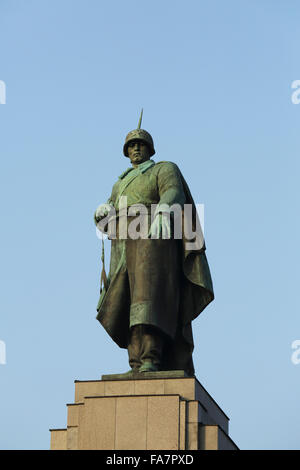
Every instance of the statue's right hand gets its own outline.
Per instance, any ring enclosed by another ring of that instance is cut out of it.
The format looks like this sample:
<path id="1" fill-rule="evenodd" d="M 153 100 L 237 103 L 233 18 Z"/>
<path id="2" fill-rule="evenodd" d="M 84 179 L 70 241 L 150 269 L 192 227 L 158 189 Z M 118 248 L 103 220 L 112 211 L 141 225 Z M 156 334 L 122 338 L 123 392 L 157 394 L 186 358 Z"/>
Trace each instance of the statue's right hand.
<path id="1" fill-rule="evenodd" d="M 105 204 L 101 204 L 96 210 L 94 215 L 94 219 L 96 224 L 102 219 L 108 215 L 109 213 L 113 208 L 110 204 L 106 203 Z"/>

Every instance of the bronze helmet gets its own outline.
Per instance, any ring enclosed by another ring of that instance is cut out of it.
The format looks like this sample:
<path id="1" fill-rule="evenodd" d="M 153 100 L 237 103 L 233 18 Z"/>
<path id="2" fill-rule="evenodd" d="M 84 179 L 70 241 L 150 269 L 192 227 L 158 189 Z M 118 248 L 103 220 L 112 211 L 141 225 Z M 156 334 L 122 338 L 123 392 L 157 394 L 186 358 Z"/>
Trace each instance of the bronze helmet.
<path id="1" fill-rule="evenodd" d="M 151 136 L 146 130 L 140 128 L 142 119 L 143 110 L 142 108 L 141 114 L 138 125 L 138 128 L 129 132 L 126 137 L 124 146 L 123 147 L 123 152 L 126 157 L 128 157 L 128 146 L 131 141 L 136 140 L 140 140 L 144 142 L 149 147 L 150 151 L 150 157 L 154 155 L 155 151 L 152 137 Z"/>

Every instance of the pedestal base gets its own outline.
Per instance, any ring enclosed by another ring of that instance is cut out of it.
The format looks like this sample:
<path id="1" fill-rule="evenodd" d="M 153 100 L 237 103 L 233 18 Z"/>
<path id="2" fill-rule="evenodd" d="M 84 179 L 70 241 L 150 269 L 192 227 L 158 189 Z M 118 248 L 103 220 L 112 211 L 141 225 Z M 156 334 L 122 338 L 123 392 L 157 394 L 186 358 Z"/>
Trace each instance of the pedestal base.
<path id="1" fill-rule="evenodd" d="M 183 370 L 129 375 L 116 375 L 102 376 L 102 380 L 88 381 L 75 381 L 75 403 L 67 404 L 68 412 L 67 429 L 51 429 L 51 450 L 199 450 L 237 450 L 238 448 L 228 435 L 228 423 L 229 419 L 195 377 L 187 377 Z"/>

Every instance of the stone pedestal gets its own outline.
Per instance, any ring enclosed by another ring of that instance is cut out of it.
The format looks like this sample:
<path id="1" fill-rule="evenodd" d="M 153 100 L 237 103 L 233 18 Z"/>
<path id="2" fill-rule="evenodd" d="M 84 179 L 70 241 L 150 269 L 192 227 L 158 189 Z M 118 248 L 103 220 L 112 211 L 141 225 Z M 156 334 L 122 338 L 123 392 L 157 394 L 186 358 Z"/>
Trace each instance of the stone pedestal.
<path id="1" fill-rule="evenodd" d="M 228 435 L 228 423 L 229 419 L 195 377 L 187 377 L 183 371 L 172 371 L 138 374 L 132 376 L 120 375 L 102 376 L 102 380 L 86 381 L 75 381 L 75 402 L 67 405 L 68 412 L 66 429 L 51 429 L 51 450 L 184 450 L 237 450 L 237 447 Z"/>

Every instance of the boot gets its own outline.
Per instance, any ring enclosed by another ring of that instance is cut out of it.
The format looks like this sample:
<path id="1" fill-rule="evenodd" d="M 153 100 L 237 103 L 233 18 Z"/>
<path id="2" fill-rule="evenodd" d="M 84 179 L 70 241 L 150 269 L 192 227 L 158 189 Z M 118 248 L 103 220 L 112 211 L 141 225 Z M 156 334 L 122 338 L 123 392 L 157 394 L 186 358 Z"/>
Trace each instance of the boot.
<path id="1" fill-rule="evenodd" d="M 152 372 L 160 370 L 163 341 L 162 337 L 159 333 L 159 330 L 154 327 L 147 325 L 136 325 L 131 329 L 130 340 L 128 345 L 129 363 L 133 370 L 133 371 L 144 372 Z"/>
<path id="2" fill-rule="evenodd" d="M 145 360 L 142 364 L 139 369 L 138 368 L 139 373 L 144 372 L 154 372 L 159 371 L 159 370 L 158 366 L 153 363 L 152 360 Z"/>

